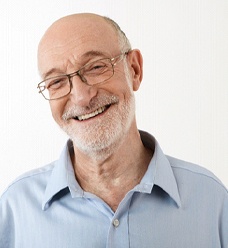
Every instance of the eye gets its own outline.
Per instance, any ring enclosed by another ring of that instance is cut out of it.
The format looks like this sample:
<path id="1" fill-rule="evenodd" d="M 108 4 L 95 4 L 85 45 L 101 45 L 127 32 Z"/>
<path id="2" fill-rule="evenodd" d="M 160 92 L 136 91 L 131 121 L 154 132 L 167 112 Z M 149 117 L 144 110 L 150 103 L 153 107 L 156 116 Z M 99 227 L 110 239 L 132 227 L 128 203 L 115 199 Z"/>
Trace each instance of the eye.
<path id="1" fill-rule="evenodd" d="M 95 70 L 96 70 L 106 67 L 106 64 L 102 63 L 98 63 L 99 64 L 92 65 L 94 66 L 90 69 Z"/>
<path id="2" fill-rule="evenodd" d="M 58 78 L 53 78 L 47 81 L 46 82 L 46 86 L 47 84 L 46 88 L 49 90 L 56 90 L 61 88 L 65 86 L 68 82 L 68 78 L 66 77 L 56 77 Z"/>
<path id="3" fill-rule="evenodd" d="M 104 59 L 106 60 L 102 60 L 96 61 L 87 65 L 83 68 L 83 73 L 86 74 L 101 74 L 108 70 L 110 66 L 109 67 L 108 60 Z"/>

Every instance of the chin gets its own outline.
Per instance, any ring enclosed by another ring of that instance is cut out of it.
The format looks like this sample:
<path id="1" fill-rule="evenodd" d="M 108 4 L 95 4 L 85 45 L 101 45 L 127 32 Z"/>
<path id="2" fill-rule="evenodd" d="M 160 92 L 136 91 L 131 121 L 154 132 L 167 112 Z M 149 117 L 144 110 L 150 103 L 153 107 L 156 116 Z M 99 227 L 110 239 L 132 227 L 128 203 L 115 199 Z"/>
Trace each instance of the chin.
<path id="1" fill-rule="evenodd" d="M 73 142 L 75 147 L 82 152 L 89 155 L 102 154 L 110 154 L 117 147 L 120 142 L 123 130 L 121 125 L 120 124 L 116 125 L 111 124 L 105 125 L 105 123 L 99 124 L 97 123 L 96 127 L 91 127 L 87 129 L 81 130 L 79 130 L 73 127 L 63 127 L 63 130 L 66 132 Z"/>

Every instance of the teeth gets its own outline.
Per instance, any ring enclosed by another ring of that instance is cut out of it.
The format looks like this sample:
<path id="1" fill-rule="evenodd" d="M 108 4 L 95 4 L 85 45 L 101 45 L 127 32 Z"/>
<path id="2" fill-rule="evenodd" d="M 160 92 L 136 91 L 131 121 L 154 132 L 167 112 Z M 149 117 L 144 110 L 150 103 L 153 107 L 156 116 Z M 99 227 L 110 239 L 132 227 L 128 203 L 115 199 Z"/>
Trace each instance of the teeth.
<path id="1" fill-rule="evenodd" d="M 78 116 L 78 120 L 81 120 L 79 121 L 84 120 L 85 120 L 95 116 L 105 111 L 106 107 L 104 106 L 99 108 L 98 109 L 91 113 L 83 115 Z"/>

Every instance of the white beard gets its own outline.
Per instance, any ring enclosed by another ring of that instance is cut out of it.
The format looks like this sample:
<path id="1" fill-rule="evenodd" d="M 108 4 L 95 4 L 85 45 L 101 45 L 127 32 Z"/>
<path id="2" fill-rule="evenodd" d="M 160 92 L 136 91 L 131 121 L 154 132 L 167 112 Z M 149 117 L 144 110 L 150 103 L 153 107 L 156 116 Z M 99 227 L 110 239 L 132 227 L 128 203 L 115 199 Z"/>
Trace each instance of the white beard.
<path id="1" fill-rule="evenodd" d="M 119 104 L 116 96 L 104 96 L 105 99 L 109 98 L 115 99 L 117 103 L 113 103 L 115 104 L 105 113 L 104 112 L 105 118 L 97 118 L 96 122 L 93 123 L 93 125 L 89 124 L 81 125 L 84 128 L 80 128 L 80 122 L 78 126 L 77 123 L 73 124 L 68 121 L 65 121 L 65 124 L 60 127 L 68 134 L 68 136 L 73 140 L 74 146 L 84 153 L 98 160 L 102 159 L 103 160 L 110 156 L 119 145 L 120 147 L 121 141 L 128 131 L 135 117 L 135 99 L 132 93 L 125 102 L 121 104 L 118 109 L 113 107 L 120 105 Z M 67 112 L 73 112 L 72 108 Z M 98 100 L 99 104 L 103 100 Z"/>

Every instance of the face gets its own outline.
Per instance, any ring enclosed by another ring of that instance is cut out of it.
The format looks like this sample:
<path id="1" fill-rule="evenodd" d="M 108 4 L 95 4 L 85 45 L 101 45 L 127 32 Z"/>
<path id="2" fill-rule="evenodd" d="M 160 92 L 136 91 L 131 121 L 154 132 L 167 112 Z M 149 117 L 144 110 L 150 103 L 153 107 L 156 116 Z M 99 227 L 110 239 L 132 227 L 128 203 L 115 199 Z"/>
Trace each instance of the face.
<path id="1" fill-rule="evenodd" d="M 142 78 L 141 61 L 141 56 L 138 50 L 131 52 L 120 62 L 114 67 L 114 76 L 107 81 L 98 85 L 90 86 L 83 83 L 78 76 L 72 78 L 73 87 L 71 93 L 61 99 L 50 101 L 50 105 L 53 117 L 58 124 L 70 137 L 73 141 L 76 148 L 87 154 L 106 154 L 111 153 L 116 146 L 120 145 L 123 138 L 128 133 L 131 128 L 136 128 L 135 119 L 135 109 L 134 90 L 138 89 Z M 43 78 L 74 72 L 87 63 L 103 58 L 111 58 L 121 54 L 121 49 L 119 46 L 118 38 L 113 28 L 100 17 L 91 15 L 77 15 L 60 21 L 50 28 L 41 41 L 38 53 L 38 62 L 40 72 Z"/>

